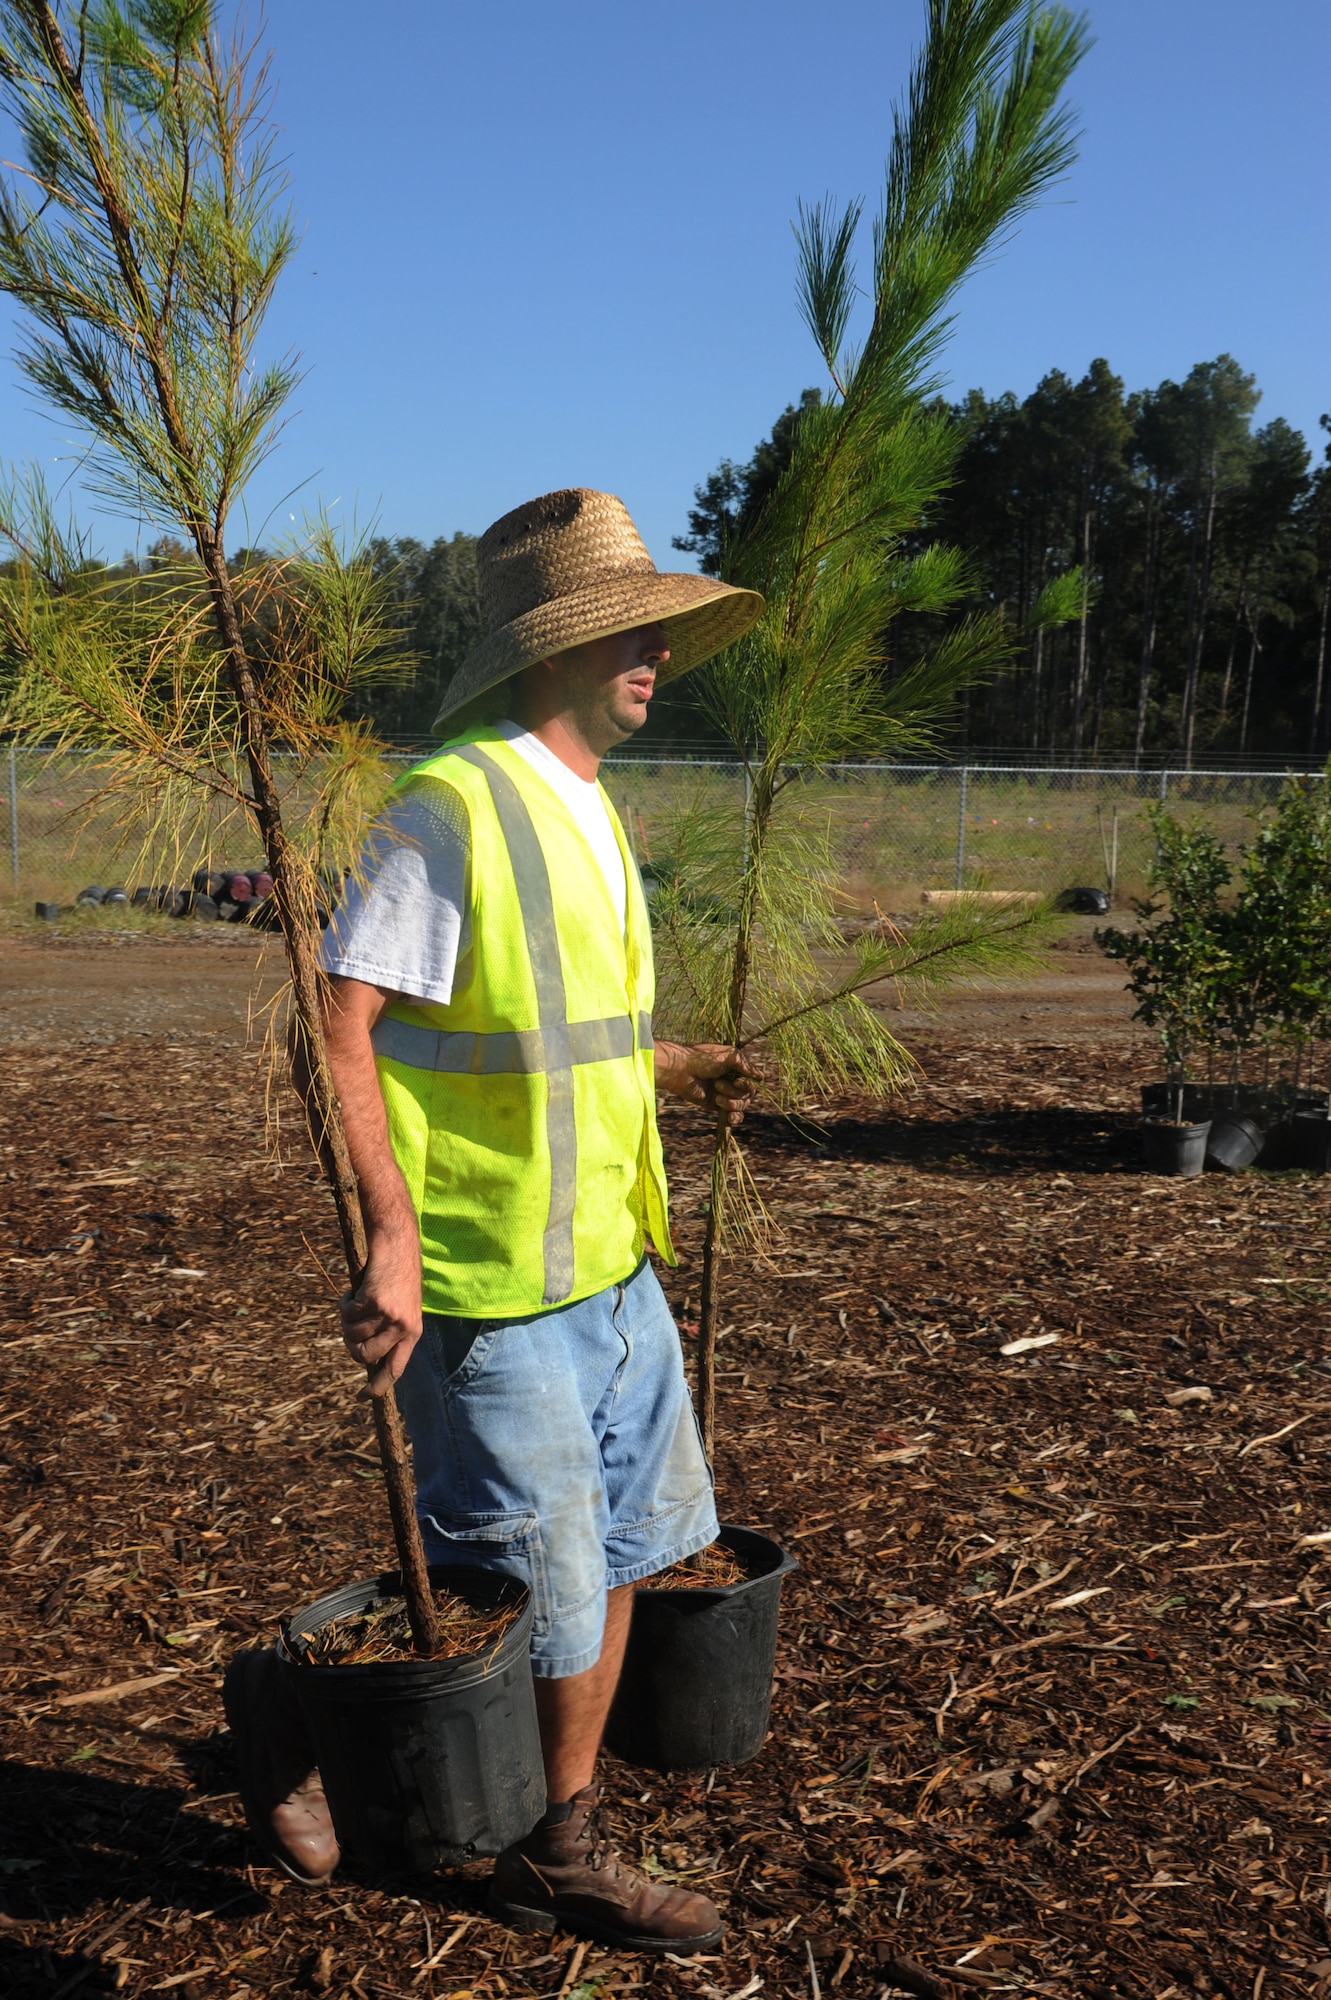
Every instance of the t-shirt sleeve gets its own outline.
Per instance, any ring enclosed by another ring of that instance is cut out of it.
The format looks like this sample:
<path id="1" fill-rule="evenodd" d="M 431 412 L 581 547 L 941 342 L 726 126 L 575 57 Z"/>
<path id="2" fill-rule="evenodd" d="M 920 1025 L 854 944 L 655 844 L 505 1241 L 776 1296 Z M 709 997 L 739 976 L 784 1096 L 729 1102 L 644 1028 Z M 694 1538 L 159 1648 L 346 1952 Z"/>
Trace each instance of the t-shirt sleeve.
<path id="1" fill-rule="evenodd" d="M 357 979 L 412 998 L 443 1004 L 452 996 L 459 956 L 470 948 L 469 898 L 470 836 L 465 805 L 451 786 L 436 780 L 422 780 L 397 797 L 373 826 L 345 894 L 324 935 L 320 960 L 327 973 Z"/>

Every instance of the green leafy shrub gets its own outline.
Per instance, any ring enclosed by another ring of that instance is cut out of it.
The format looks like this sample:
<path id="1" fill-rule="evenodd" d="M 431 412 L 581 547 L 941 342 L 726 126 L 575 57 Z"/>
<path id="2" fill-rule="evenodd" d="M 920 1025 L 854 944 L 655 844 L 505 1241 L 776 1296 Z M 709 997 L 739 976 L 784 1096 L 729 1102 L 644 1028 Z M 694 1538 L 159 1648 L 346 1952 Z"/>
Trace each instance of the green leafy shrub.
<path id="1" fill-rule="evenodd" d="M 1315 1073 L 1317 1044 L 1331 1039 L 1331 779 L 1292 777 L 1250 843 L 1240 846 L 1236 872 L 1216 831 L 1200 820 L 1185 824 L 1158 806 L 1150 814 L 1157 845 L 1147 897 L 1134 905 L 1142 926 L 1131 932 L 1108 926 L 1095 933 L 1102 950 L 1129 967 L 1129 989 L 1138 1001 L 1133 1014 L 1159 1034 L 1168 1078 L 1177 1090 L 1176 1115 L 1181 1117 L 1183 1083 L 1203 1068 L 1208 1079 L 1255 1081 L 1253 1059 L 1260 1058 L 1262 1083 L 1281 1078 L 1291 1095 Z"/>
<path id="2" fill-rule="evenodd" d="M 1294 1087 L 1313 1078 L 1317 1044 L 1331 1038 L 1331 783 L 1323 777 L 1290 779 L 1271 817 L 1261 825 L 1251 846 L 1242 851 L 1242 887 L 1231 917 L 1236 968 L 1243 967 L 1242 998 L 1254 1017 L 1255 1037 L 1290 1075 Z"/>
<path id="3" fill-rule="evenodd" d="M 1149 813 L 1157 846 L 1148 881 L 1148 896 L 1133 903 L 1143 928 L 1129 932 L 1110 926 L 1096 931 L 1096 941 L 1108 956 L 1129 966 L 1128 987 L 1138 1001 L 1133 1014 L 1159 1035 L 1168 1077 L 1176 1089 L 1176 1117 L 1182 1119 L 1182 1087 L 1200 1054 L 1211 1055 L 1223 1035 L 1225 996 L 1233 975 L 1229 959 L 1232 939 L 1221 899 L 1231 880 L 1231 871 L 1219 835 L 1202 823 L 1185 825 L 1159 805 Z"/>

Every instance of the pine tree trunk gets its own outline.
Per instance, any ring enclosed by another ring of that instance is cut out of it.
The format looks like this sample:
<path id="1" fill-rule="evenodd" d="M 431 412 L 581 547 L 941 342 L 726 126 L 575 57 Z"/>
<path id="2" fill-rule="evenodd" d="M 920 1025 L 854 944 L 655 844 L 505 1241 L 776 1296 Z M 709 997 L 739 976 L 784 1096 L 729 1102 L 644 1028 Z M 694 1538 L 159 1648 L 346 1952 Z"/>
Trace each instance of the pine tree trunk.
<path id="1" fill-rule="evenodd" d="M 1246 602 L 1246 563 L 1237 594 L 1219 706 L 1219 725 L 1222 730 L 1227 719 L 1228 705 L 1232 687 L 1233 671 L 1236 659 L 1238 638 Z"/>
<path id="2" fill-rule="evenodd" d="M 1092 511 L 1089 506 L 1083 510 L 1082 533 L 1082 554 L 1083 580 L 1072 720 L 1072 750 L 1075 758 L 1080 752 L 1083 732 L 1083 719 L 1088 667 L 1088 633 L 1090 577 L 1089 570 Z"/>
<path id="3" fill-rule="evenodd" d="M 1328 620 L 1331 613 L 1331 563 L 1329 563 L 1321 600 L 1316 668 L 1311 743 L 1311 754 L 1315 757 L 1319 755 L 1327 648 Z"/>
<path id="4" fill-rule="evenodd" d="M 710 1195 L 704 1239 L 703 1271 L 696 1356 L 699 1419 L 708 1461 L 714 1457 L 716 1410 L 716 1351 L 723 1263 L 722 1232 L 727 1154 L 732 1141 L 727 1110 L 717 1110 L 710 1170 Z M 724 1041 L 737 1046 L 741 1035 L 752 959 L 754 906 L 765 838 L 775 797 L 776 777 L 764 761 L 755 780 L 750 780 L 746 802 L 743 877 L 723 1032 Z"/>
<path id="5" fill-rule="evenodd" d="M 219 541 L 209 535 L 200 539 L 200 551 L 239 713 L 256 817 L 264 845 L 291 975 L 296 1032 L 309 1084 L 307 1103 L 315 1145 L 333 1197 L 352 1290 L 360 1281 L 367 1259 L 367 1244 L 356 1178 L 326 1056 L 317 957 L 318 921 L 308 878 L 294 863 L 285 829 L 260 702 L 237 614 L 231 580 Z M 374 1420 L 414 1647 L 420 1655 L 431 1656 L 438 1644 L 437 1621 L 417 1515 L 405 1434 L 392 1385 L 372 1398 Z"/>
<path id="6" fill-rule="evenodd" d="M 1148 503 L 1148 511 L 1143 586 L 1142 643 L 1139 662 L 1134 764 L 1139 766 L 1144 751 L 1157 624 L 1158 591 L 1157 586 L 1158 546 L 1157 527 Z"/>
<path id="7" fill-rule="evenodd" d="M 1104 656 L 1098 672 L 1094 678 L 1094 697 L 1091 717 L 1089 750 L 1092 757 L 1099 757 L 1102 727 L 1110 668 L 1108 664 L 1113 652 L 1113 632 L 1102 632 L 1101 641 Z"/>
<path id="8" fill-rule="evenodd" d="M 711 1168 L 710 1196 L 703 1248 L 703 1266 L 696 1357 L 698 1415 L 706 1457 L 711 1465 L 715 1454 L 716 1408 L 716 1357 L 722 1274 L 724 1255 L 720 1242 L 720 1219 L 722 1210 L 725 1151 L 729 1143 L 729 1129 L 724 1112 L 718 1119 Z"/>
<path id="9" fill-rule="evenodd" d="M 1254 616 L 1250 632 L 1250 641 L 1239 737 L 1238 752 L 1241 757 L 1246 752 L 1251 702 L 1256 660 L 1260 650 L 1258 638 L 1258 625 L 1260 618 L 1260 604 L 1254 607 Z"/>
<path id="10" fill-rule="evenodd" d="M 1200 563 L 1194 567 L 1195 587 L 1192 597 L 1189 639 L 1182 717 L 1182 759 L 1185 769 L 1191 769 L 1199 692 L 1201 663 L 1210 594 L 1214 539 L 1214 526 L 1218 494 L 1218 465 L 1213 453 L 1205 526 Z"/>

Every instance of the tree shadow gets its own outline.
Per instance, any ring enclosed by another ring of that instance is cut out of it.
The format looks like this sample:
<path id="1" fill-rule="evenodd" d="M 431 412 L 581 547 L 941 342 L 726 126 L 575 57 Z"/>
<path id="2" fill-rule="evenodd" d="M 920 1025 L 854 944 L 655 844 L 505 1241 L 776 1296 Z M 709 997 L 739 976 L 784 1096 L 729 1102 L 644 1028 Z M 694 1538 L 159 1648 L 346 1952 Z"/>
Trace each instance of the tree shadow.
<path id="1" fill-rule="evenodd" d="M 257 1851 L 244 1828 L 208 1810 L 235 1795 L 228 1738 L 218 1733 L 194 1742 L 173 1744 L 203 1795 L 171 1781 L 117 1779 L 91 1770 L 0 1759 L 0 1795 L 5 1803 L 0 1838 L 0 1994 L 19 2000 L 67 1991 L 94 1994 L 114 1986 L 116 1949 L 135 1951 L 128 1941 L 147 1914 L 213 1915 L 240 1923 L 275 1907 L 268 1890 L 286 1882 Z M 316 1921 L 322 1900 L 358 1886 L 426 1898 L 444 1919 L 477 1915 L 484 1906 L 488 1868 L 475 1875 L 445 1870 L 429 1878 L 391 1878 L 347 1858 L 326 1890 L 306 1892 Z M 11 1927 L 42 1925 L 50 1939 L 62 1921 L 104 1911 L 105 1923 L 92 1925 L 80 1949 L 62 1952 L 53 1943 L 16 1938 Z M 129 1911 L 122 1938 L 115 1919 Z"/>
<path id="2" fill-rule="evenodd" d="M 245 1879 L 246 1843 L 239 1829 L 207 1812 L 208 1800 L 193 1799 L 183 1784 L 124 1781 L 87 1770 L 26 1764 L 13 1758 L 0 1761 L 0 1793 L 5 1798 L 1 1895 L 10 1921 L 56 1923 L 104 1905 L 148 1903 L 153 1909 L 195 1913 L 230 1908 L 238 1914 L 256 1914 L 267 1907 L 267 1898 Z M 77 1977 L 80 1990 L 95 1991 L 106 1973 L 92 1931 L 89 1950 L 62 1953 L 44 1944 L 24 1944 L 0 1929 L 0 1992 L 47 1995 Z"/>

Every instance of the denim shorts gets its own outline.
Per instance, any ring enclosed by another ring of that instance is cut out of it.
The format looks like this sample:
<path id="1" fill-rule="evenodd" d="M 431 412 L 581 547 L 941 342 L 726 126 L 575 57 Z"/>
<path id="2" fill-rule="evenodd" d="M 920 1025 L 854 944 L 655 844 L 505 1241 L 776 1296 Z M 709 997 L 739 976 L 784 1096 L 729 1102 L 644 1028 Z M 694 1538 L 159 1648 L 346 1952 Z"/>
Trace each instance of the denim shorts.
<path id="1" fill-rule="evenodd" d="M 412 1443 L 423 1540 L 431 1562 L 473 1564 L 519 1577 L 535 1599 L 531 1666 L 538 1677 L 557 1678 L 585 1671 L 599 1659 L 608 1590 L 643 1579 L 706 1546 L 718 1532 L 711 1479 L 683 1370 L 679 1335 L 655 1274 L 645 1259 L 626 1281 L 573 1304 L 514 1319 L 477 1319 L 425 1314 L 424 1330 L 397 1388 Z"/>

